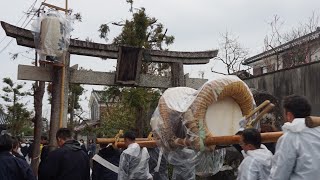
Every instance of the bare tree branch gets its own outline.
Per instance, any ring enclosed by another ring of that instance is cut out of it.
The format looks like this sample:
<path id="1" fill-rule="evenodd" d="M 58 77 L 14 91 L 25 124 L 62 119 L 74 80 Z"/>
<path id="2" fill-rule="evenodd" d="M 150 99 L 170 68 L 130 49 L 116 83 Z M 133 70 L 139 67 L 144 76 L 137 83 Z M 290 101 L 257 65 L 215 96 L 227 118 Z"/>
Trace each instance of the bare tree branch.
<path id="1" fill-rule="evenodd" d="M 227 31 L 221 35 L 222 42 L 220 44 L 220 48 L 218 56 L 215 59 L 222 62 L 226 67 L 227 73 L 231 74 L 242 69 L 242 62 L 246 59 L 248 55 L 248 51 L 244 48 L 241 45 L 236 37 L 232 37 L 231 33 Z"/>

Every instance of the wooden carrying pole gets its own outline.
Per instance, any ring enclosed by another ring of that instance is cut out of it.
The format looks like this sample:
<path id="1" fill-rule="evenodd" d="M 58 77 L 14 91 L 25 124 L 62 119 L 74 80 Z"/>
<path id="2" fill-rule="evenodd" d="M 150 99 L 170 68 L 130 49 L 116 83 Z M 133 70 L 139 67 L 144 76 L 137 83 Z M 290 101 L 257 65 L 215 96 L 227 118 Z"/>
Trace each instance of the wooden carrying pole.
<path id="1" fill-rule="evenodd" d="M 206 146 L 218 145 L 223 146 L 235 144 L 239 144 L 240 142 L 240 136 L 238 135 L 233 135 L 231 136 L 224 136 L 210 137 L 206 138 L 205 142 Z M 281 132 L 270 132 L 266 133 L 261 133 L 262 142 L 264 143 L 275 142 L 277 141 L 279 137 L 283 135 L 283 133 Z M 156 141 L 154 140 L 138 140 L 138 138 L 137 137 L 136 143 L 137 143 L 142 147 L 146 147 L 150 148 L 157 147 Z M 112 143 L 112 140 L 113 138 L 97 138 L 96 142 L 99 144 L 105 144 Z M 121 142 L 121 141 L 117 143 L 117 147 L 120 148 L 124 148 L 125 146 L 124 142 Z M 148 139 L 146 138 L 140 138 L 143 139 Z M 114 143 L 115 141 L 113 139 L 113 141 Z"/>
<path id="2" fill-rule="evenodd" d="M 320 126 L 320 117 L 313 116 L 309 116 L 305 118 L 305 123 L 307 127 L 312 128 Z"/>
<path id="3" fill-rule="evenodd" d="M 235 135 L 231 136 L 226 136 L 210 137 L 206 138 L 205 143 L 207 146 L 218 145 L 224 146 L 226 145 L 239 144 L 240 142 L 240 135 Z M 262 143 L 266 143 L 275 142 L 283 135 L 283 132 L 270 132 L 266 133 L 261 133 L 261 139 Z"/>
<path id="4" fill-rule="evenodd" d="M 96 142 L 100 144 L 104 144 L 115 143 L 116 139 L 114 138 L 98 138 L 97 137 Z M 147 141 L 151 139 L 148 138 L 136 138 L 136 141 Z M 124 142 L 124 138 L 120 138 L 119 137 L 118 142 Z"/>
<path id="5" fill-rule="evenodd" d="M 270 104 L 270 101 L 268 100 L 266 100 L 262 103 L 252 111 L 244 118 L 248 119 L 252 117 L 250 116 L 252 116 L 263 108 Z"/>
<path id="6" fill-rule="evenodd" d="M 225 146 L 235 144 L 239 144 L 240 142 L 240 135 L 233 135 L 231 136 L 225 136 L 207 137 L 205 140 L 205 145 L 208 146 L 216 145 L 219 146 Z M 261 135 L 262 143 L 266 143 L 275 142 L 283 135 L 283 132 L 279 131 L 281 132 L 273 132 L 261 133 Z M 320 126 L 320 117 L 313 116 L 309 116 L 305 118 L 306 127 L 313 128 Z M 137 138 L 137 143 L 142 147 L 150 147 L 148 148 L 156 147 L 157 145 L 155 140 L 144 140 L 150 138 Z M 115 142 L 114 138 L 97 138 L 97 143 L 100 144 L 104 144 L 111 143 Z M 120 142 L 122 141 L 120 140 L 117 145 L 118 148 L 124 148 L 125 146 L 124 142 Z"/>

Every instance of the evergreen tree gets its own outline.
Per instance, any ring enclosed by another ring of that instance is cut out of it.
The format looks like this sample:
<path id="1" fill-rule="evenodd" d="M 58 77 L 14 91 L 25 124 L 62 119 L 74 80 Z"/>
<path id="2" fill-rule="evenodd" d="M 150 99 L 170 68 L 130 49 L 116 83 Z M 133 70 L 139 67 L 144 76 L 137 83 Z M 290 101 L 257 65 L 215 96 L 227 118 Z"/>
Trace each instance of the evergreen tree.
<path id="1" fill-rule="evenodd" d="M 107 109 L 103 116 L 102 122 L 100 130 L 104 135 L 113 136 L 117 133 L 119 129 L 128 130 L 135 130 L 138 138 L 146 135 L 150 131 L 150 127 L 149 123 L 153 112 L 157 105 L 157 103 L 160 97 L 160 90 L 149 88 L 141 88 L 139 87 L 129 88 L 106 87 L 105 97 L 105 101 L 107 105 Z M 122 27 L 122 32 L 113 39 L 113 44 L 131 46 L 156 50 L 167 50 L 167 47 L 174 42 L 174 37 L 167 34 L 167 29 L 164 28 L 163 24 L 159 23 L 157 19 L 153 17 L 149 17 L 146 13 L 145 8 L 136 9 L 135 12 L 132 12 L 133 0 L 127 0 L 127 2 L 131 4 L 132 19 L 123 22 L 113 23 L 111 24 Z M 141 70 L 141 73 L 162 76 L 167 76 L 170 72 L 170 65 L 167 63 L 161 63 L 143 62 Z M 107 40 L 107 36 L 110 30 L 109 26 L 106 24 L 102 24 L 99 29 L 100 37 Z M 113 100 L 117 99 L 117 103 L 109 103 Z"/>
<path id="2" fill-rule="evenodd" d="M 1 97 L 4 101 L 8 103 L 6 106 L 7 110 L 9 126 L 9 132 L 13 134 L 12 135 L 16 136 L 20 135 L 24 131 L 22 130 L 30 129 L 31 123 L 31 117 L 30 119 L 31 114 L 27 109 L 24 104 L 20 102 L 23 97 L 30 95 L 30 93 L 22 91 L 25 84 L 16 84 L 9 78 L 3 78 L 3 82 L 6 84 L 3 88 L 4 93 Z"/>

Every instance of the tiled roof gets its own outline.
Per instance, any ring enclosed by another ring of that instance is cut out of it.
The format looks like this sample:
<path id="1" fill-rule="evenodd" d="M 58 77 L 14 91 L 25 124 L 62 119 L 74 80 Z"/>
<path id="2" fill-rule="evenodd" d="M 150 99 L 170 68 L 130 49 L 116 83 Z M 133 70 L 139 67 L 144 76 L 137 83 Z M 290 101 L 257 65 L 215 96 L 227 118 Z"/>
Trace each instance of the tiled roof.
<path id="1" fill-rule="evenodd" d="M 101 102 L 105 102 L 103 100 L 103 95 L 105 91 L 101 90 L 100 91 L 98 90 L 93 90 L 92 93 L 93 97 L 94 95 L 95 97 L 97 100 L 97 101 L 101 103 Z"/>
<path id="2" fill-rule="evenodd" d="M 320 30 L 318 27 L 316 31 L 315 31 L 300 37 L 288 42 L 274 48 L 264 52 L 251 57 L 247 59 L 241 64 L 246 65 L 247 65 L 257 61 L 259 61 L 276 53 L 282 52 L 288 49 L 303 43 L 312 41 L 318 39 L 320 36 Z"/>
<path id="3" fill-rule="evenodd" d="M 99 122 L 97 121 L 91 120 L 87 120 L 85 121 L 81 121 L 83 122 L 75 127 L 74 128 L 75 132 L 76 130 L 77 132 L 82 130 L 87 127 L 91 127 L 99 124 Z"/>
<path id="4" fill-rule="evenodd" d="M 92 96 L 94 96 L 96 100 L 100 103 L 106 103 L 106 101 L 103 97 L 106 95 L 103 93 L 107 92 L 103 90 L 92 90 Z M 115 102 L 119 101 L 119 98 L 115 98 L 114 100 Z M 108 103 L 112 103 L 114 101 L 108 100 Z"/>

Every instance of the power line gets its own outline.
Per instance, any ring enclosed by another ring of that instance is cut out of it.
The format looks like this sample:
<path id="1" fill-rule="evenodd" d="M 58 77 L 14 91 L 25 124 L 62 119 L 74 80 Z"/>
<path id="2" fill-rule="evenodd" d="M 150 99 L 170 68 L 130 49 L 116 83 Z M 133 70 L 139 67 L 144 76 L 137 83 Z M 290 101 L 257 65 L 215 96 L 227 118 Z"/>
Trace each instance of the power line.
<path id="1" fill-rule="evenodd" d="M 38 0 L 35 0 L 35 1 L 28 10 L 27 13 L 27 16 L 25 20 L 20 27 L 22 27 L 25 23 L 29 17 L 31 15 L 29 14 L 28 13 L 31 13 L 32 9 L 34 8 L 36 3 Z M 32 16 L 31 19 L 33 18 Z"/>
<path id="2" fill-rule="evenodd" d="M 1 53 L 10 45 L 13 40 L 12 38 L 7 44 L 0 52 Z"/>
<path id="3" fill-rule="evenodd" d="M 37 13 L 39 10 L 40 12 L 40 9 L 42 5 L 43 4 L 41 4 L 37 11 L 34 12 L 32 16 L 28 22 L 23 28 L 24 28 L 30 23 L 33 18 Z M 7 44 L 0 52 L 1 53 L 12 43 L 13 39 L 11 39 Z M 38 0 L 34 0 L 36 1 L 30 6 L 31 7 L 27 9 L 30 10 L 33 8 L 34 8 L 35 5 Z M 21 26 L 19 27 L 22 27 L 28 18 L 29 16 L 28 14 L 25 20 Z M 46 2 L 46 0 L 43 1 Z"/>
<path id="4" fill-rule="evenodd" d="M 25 22 L 27 20 L 28 16 L 29 15 L 24 14 L 18 21 L 15 25 L 18 26 L 21 20 L 26 16 Z M 27 10 L 28 13 L 31 9 L 32 11 L 32 7 L 33 9 L 35 5 L 38 0 L 35 0 Z M 5 40 L 7 36 L 6 35 L 0 40 L 0 44 Z M 24 21 L 23 25 L 25 23 Z"/>

